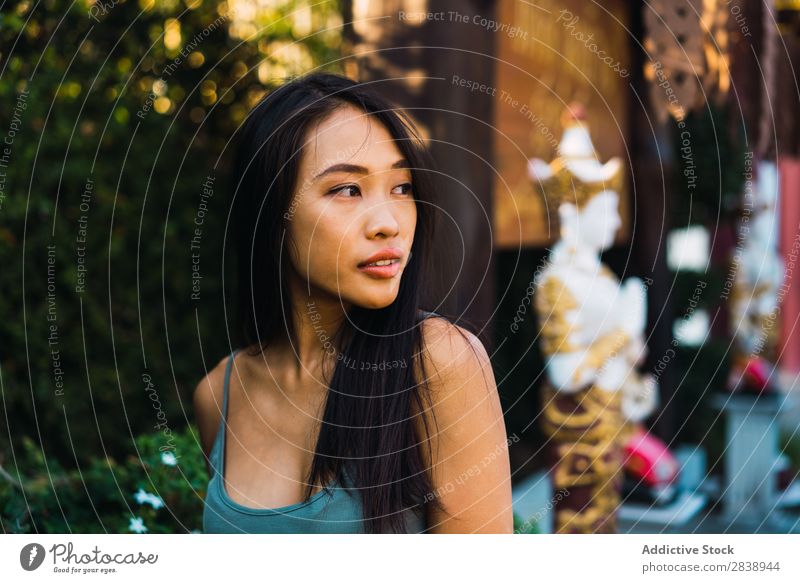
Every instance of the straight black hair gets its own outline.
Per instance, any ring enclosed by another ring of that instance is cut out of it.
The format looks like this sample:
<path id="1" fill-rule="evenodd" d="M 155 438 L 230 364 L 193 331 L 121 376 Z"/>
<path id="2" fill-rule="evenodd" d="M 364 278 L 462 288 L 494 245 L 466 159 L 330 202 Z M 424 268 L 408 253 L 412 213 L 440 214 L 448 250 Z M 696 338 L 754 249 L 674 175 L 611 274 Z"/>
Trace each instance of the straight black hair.
<path id="1" fill-rule="evenodd" d="M 307 483 L 306 498 L 310 497 L 315 484 L 346 483 L 361 496 L 366 532 L 405 532 L 405 511 L 424 513 L 441 505 L 433 494 L 429 473 L 430 430 L 428 420 L 430 404 L 422 355 L 421 296 L 435 222 L 430 156 L 412 121 L 399 109 L 363 85 L 341 76 L 325 73 L 315 73 L 289 81 L 267 95 L 251 110 L 242 128 L 235 162 L 237 185 L 233 196 L 238 240 L 238 304 L 243 344 L 259 353 L 275 342 L 296 341 L 291 314 L 286 313 L 292 305 L 286 274 L 291 265 L 286 249 L 289 211 L 297 185 L 302 149 L 312 127 L 341 107 L 354 106 L 385 126 L 409 165 L 418 217 L 412 247 L 412 259 L 405 267 L 395 302 L 381 309 L 352 308 L 335 339 L 338 359 L 330 383 L 316 450 Z M 414 413 L 422 414 L 423 437 L 415 430 Z"/>

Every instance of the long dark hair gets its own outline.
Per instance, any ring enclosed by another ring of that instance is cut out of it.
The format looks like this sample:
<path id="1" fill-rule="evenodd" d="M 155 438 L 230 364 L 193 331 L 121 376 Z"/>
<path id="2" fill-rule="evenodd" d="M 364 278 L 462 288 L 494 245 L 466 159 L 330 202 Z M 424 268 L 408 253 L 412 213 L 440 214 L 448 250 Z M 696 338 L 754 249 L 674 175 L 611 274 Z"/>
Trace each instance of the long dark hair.
<path id="1" fill-rule="evenodd" d="M 275 342 L 295 341 L 295 332 L 290 312 L 292 303 L 286 277 L 290 264 L 286 249 L 288 210 L 296 188 L 302 147 L 310 129 L 340 107 L 353 105 L 381 123 L 394 139 L 397 147 L 409 164 L 417 210 L 417 220 L 411 259 L 406 265 L 395 302 L 383 309 L 352 308 L 334 341 L 340 354 L 330 382 L 322 423 L 305 495 L 308 499 L 316 483 L 327 485 L 334 479 L 360 493 L 366 532 L 403 532 L 408 511 L 423 513 L 434 505 L 442 508 L 432 490 L 425 451 L 430 451 L 429 401 L 424 374 L 420 312 L 423 277 L 435 221 L 432 200 L 432 162 L 424 144 L 408 116 L 368 88 L 344 77 L 325 73 L 315 73 L 291 81 L 268 93 L 251 111 L 241 129 L 236 156 L 234 207 L 238 237 L 239 289 L 238 303 L 243 344 L 255 347 L 255 355 Z M 424 437 L 417 434 L 413 417 L 414 411 L 423 412 Z"/>

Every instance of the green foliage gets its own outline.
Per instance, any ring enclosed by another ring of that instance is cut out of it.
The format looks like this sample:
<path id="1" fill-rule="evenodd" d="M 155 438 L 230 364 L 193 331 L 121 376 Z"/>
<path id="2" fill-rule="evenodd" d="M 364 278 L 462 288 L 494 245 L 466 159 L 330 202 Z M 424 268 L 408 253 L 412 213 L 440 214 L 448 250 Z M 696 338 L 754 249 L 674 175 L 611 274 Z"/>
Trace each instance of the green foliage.
<path id="1" fill-rule="evenodd" d="M 527 521 L 517 514 L 513 513 L 513 529 L 514 534 L 539 534 L 541 533 L 536 522 Z"/>
<path id="2" fill-rule="evenodd" d="M 56 459 L 47 458 L 30 438 L 23 438 L 14 458 L 16 470 L 12 476 L 7 459 L 3 465 L 5 472 L 0 479 L 0 514 L 3 531 L 15 533 L 99 533 L 129 533 L 131 518 L 141 518 L 149 533 L 193 532 L 202 529 L 203 502 L 207 481 L 206 462 L 199 445 L 196 429 L 188 428 L 173 435 L 173 448 L 165 447 L 160 434 L 146 434 L 135 439 L 135 451 L 120 463 L 111 458 L 93 458 L 77 469 L 64 469 Z M 137 501 L 136 492 L 147 494 L 144 503 Z"/>
<path id="3" fill-rule="evenodd" d="M 677 343 L 673 344 L 674 356 L 667 359 L 665 365 L 673 369 L 672 381 L 676 383 L 673 406 L 683 415 L 677 421 L 675 440 L 679 443 L 704 444 L 708 453 L 710 466 L 714 466 L 724 450 L 724 429 L 722 416 L 710 404 L 710 399 L 724 390 L 730 370 L 730 350 L 728 337 L 709 334 L 700 346 L 688 346 Z M 692 316 L 703 310 L 707 311 L 713 320 L 715 312 L 726 307 L 720 300 L 724 283 L 724 275 L 712 267 L 705 272 L 685 270 L 673 273 L 672 303 L 675 321 Z M 717 471 L 722 465 L 716 465 Z"/>
<path id="4" fill-rule="evenodd" d="M 672 125 L 672 142 L 674 175 L 670 229 L 682 229 L 690 225 L 704 225 L 714 239 L 730 229 L 744 191 L 747 166 L 746 139 L 739 125 L 733 122 L 730 105 L 709 104 L 686 115 L 683 127 Z M 675 356 L 666 366 L 674 367 L 672 380 L 676 383 L 674 409 L 681 412 L 676 438 L 677 442 L 703 443 L 709 454 L 709 463 L 712 468 L 724 450 L 723 426 L 719 412 L 709 406 L 711 396 L 724 390 L 729 371 L 729 335 L 717 324 L 700 347 L 675 345 Z M 713 262 L 705 272 L 685 270 L 673 273 L 673 285 L 670 296 L 674 322 L 704 310 L 709 314 L 709 320 L 715 321 L 728 306 L 723 302 L 727 263 Z"/>
<path id="5" fill-rule="evenodd" d="M 719 106 L 709 103 L 705 107 L 687 114 L 684 120 L 684 127 L 672 126 L 673 162 L 674 167 L 673 204 L 670 212 L 674 221 L 673 226 L 680 228 L 692 224 L 716 225 L 721 218 L 729 218 L 734 215 L 740 202 L 745 180 L 746 139 L 730 105 Z"/>
<path id="6" fill-rule="evenodd" d="M 227 223 L 234 177 L 229 177 L 231 139 L 250 108 L 271 87 L 291 76 L 321 66 L 336 71 L 342 32 L 338 3 L 291 0 L 276 3 L 251 22 L 234 21 L 223 12 L 226 3 L 191 0 L 119 2 L 101 11 L 89 1 L 48 0 L 42 3 L 13 2 L 3 8 L 0 36 L 4 72 L 0 78 L 0 141 L 10 138 L 0 184 L 0 281 L 4 301 L 0 305 L 0 374 L 8 427 L 0 427 L 0 452 L 9 450 L 8 436 L 28 436 L 44 444 L 45 453 L 68 467 L 104 452 L 120 457 L 131 450 L 133 437 L 165 422 L 171 430 L 184 426 L 191 415 L 190 393 L 200 378 L 230 350 L 234 311 L 228 302 L 232 289 L 233 262 L 222 262 L 236 226 Z M 199 280 L 199 297 L 192 296 Z"/>
<path id="7" fill-rule="evenodd" d="M 101 528 L 95 510 L 108 530 L 125 531 L 128 518 L 119 513 L 115 478 L 124 482 L 129 503 L 132 467 L 126 463 L 110 472 L 105 457 L 122 460 L 135 453 L 134 436 L 153 432 L 178 434 L 192 417 L 191 392 L 201 377 L 230 351 L 234 336 L 230 301 L 235 265 L 227 255 L 236 226 L 227 222 L 235 177 L 229 176 L 233 136 L 249 110 L 264 93 L 287 78 L 319 67 L 340 72 L 341 16 L 337 1 L 278 0 L 247 21 L 233 19 L 223 2 L 195 0 L 130 0 L 100 5 L 88 0 L 7 1 L 0 16 L 0 145 L 0 383 L 4 412 L 0 417 L 0 464 L 14 468 L 11 444 L 35 472 L 28 476 L 41 531 Z M 4 494 L 3 523 L 26 525 L 19 498 Z M 79 465 L 96 488 L 91 505 L 70 471 Z M 68 481 L 55 483 L 66 521 L 53 494 L 49 475 Z M 181 523 L 195 527 L 198 513 L 194 510 Z"/>
<path id="8" fill-rule="evenodd" d="M 700 348 L 683 347 L 677 348 L 674 365 L 679 372 L 676 380 L 678 384 L 675 394 L 675 409 L 681 412 L 682 417 L 677 420 L 676 443 L 703 444 L 708 454 L 708 465 L 716 472 L 721 471 L 721 460 L 725 447 L 724 418 L 719 411 L 710 405 L 711 398 L 725 390 L 725 384 L 730 369 L 729 365 L 728 346 L 724 340 L 708 339 Z"/>
<path id="9" fill-rule="evenodd" d="M 800 473 L 800 433 L 796 429 L 790 433 L 789 431 L 781 431 L 779 447 L 781 452 L 787 456 L 790 462 L 793 472 Z"/>

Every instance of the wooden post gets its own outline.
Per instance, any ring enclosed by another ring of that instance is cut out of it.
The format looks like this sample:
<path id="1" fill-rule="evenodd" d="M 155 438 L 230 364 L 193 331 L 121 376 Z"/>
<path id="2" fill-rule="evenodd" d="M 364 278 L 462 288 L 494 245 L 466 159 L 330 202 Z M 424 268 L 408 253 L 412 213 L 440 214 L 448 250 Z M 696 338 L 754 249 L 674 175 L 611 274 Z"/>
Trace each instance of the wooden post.
<path id="1" fill-rule="evenodd" d="M 493 32 L 472 22 L 474 15 L 491 19 L 494 9 L 492 1 L 432 0 L 425 5 L 425 15 L 413 12 L 408 3 L 401 0 L 389 0 L 380 3 L 345 3 L 346 38 L 350 41 L 356 69 L 350 72 L 361 81 L 375 81 L 373 87 L 403 108 L 417 121 L 429 139 L 439 175 L 437 181 L 443 220 L 435 242 L 435 265 L 431 266 L 431 292 L 445 301 L 436 310 L 465 318 L 476 326 L 483 341 L 489 345 L 492 337 L 486 327 L 491 317 L 494 303 L 494 278 L 491 225 L 492 209 L 492 138 L 493 96 L 470 90 L 453 82 L 454 76 L 489 85 L 493 83 Z"/>

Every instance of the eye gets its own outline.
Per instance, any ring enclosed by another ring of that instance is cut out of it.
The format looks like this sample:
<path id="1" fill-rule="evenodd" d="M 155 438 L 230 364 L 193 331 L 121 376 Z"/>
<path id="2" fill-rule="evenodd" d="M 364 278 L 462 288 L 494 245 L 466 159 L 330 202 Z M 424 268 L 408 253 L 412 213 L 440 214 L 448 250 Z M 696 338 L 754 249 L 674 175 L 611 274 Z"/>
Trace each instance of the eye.
<path id="1" fill-rule="evenodd" d="M 395 187 L 392 191 L 392 194 L 400 194 L 405 195 L 413 193 L 413 188 L 411 183 L 405 183 Z"/>
<path id="2" fill-rule="evenodd" d="M 347 198 L 360 195 L 361 193 L 357 185 L 353 184 L 348 184 L 344 185 L 338 186 L 329 191 L 329 194 L 341 195 Z"/>

